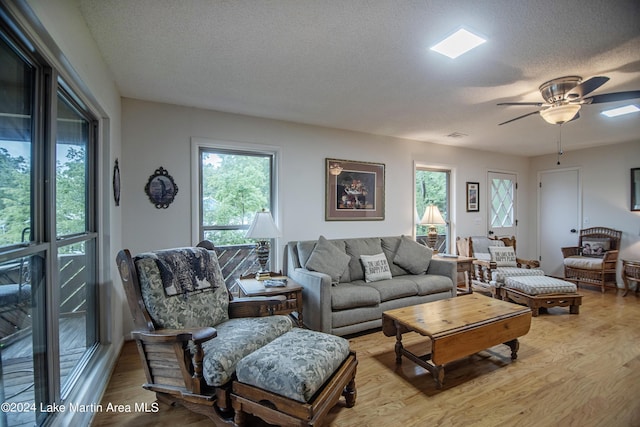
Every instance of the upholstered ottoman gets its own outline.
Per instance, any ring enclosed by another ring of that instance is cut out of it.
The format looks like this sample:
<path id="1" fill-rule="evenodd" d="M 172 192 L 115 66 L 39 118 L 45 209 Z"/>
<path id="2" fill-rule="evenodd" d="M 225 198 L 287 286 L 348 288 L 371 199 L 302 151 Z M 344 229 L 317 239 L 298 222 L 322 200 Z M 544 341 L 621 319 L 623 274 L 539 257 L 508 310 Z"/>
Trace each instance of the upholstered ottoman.
<path id="1" fill-rule="evenodd" d="M 356 359 L 355 354 L 349 350 L 349 342 L 344 338 L 306 329 L 294 328 L 258 350 L 245 357 L 237 364 L 236 371 L 237 381 L 233 383 L 232 404 L 236 412 L 235 424 L 241 425 L 245 422 L 245 413 L 251 413 L 275 425 L 317 425 L 335 404 L 341 395 L 345 396 L 347 408 L 355 404 L 356 393 L 355 388 Z M 264 392 L 268 391 L 267 400 Z"/>
<path id="2" fill-rule="evenodd" d="M 502 300 L 510 300 L 514 302 L 524 304 L 530 307 L 532 311 L 532 316 L 536 317 L 539 313 L 539 308 L 562 307 L 570 306 L 570 314 L 579 314 L 579 307 L 582 303 L 582 295 L 577 294 L 577 286 L 573 283 L 563 280 L 547 276 L 537 276 L 526 276 L 506 277 L 503 287 L 499 288 L 499 294 Z"/>

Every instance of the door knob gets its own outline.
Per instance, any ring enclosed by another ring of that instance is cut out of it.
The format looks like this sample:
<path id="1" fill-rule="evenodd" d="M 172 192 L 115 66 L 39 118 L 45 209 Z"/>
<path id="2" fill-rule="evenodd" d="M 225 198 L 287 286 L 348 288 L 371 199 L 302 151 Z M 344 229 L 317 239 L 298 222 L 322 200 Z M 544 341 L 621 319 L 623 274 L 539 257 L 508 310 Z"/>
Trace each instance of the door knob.
<path id="1" fill-rule="evenodd" d="M 570 231 L 571 233 L 575 233 L 578 231 L 575 229 L 571 229 Z"/>

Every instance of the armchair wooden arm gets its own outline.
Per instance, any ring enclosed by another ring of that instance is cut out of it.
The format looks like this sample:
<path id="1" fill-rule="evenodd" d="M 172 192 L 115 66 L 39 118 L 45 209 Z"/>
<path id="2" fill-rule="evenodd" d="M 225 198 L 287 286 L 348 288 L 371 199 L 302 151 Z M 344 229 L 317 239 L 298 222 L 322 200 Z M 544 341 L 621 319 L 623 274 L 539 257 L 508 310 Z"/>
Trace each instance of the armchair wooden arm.
<path id="1" fill-rule="evenodd" d="M 562 254 L 563 254 L 563 258 L 567 258 L 571 256 L 576 256 L 580 255 L 580 247 L 576 246 L 571 246 L 573 247 L 565 247 L 561 248 Z"/>
<path id="2" fill-rule="evenodd" d="M 148 383 L 142 386 L 146 389 L 161 393 L 183 397 L 191 395 L 201 395 L 207 387 L 202 376 L 203 368 L 202 362 L 204 354 L 201 344 L 217 336 L 217 331 L 211 327 L 178 330 L 174 329 L 161 329 L 152 331 L 140 330 L 131 333 L 136 342 Z"/>
<path id="3" fill-rule="evenodd" d="M 518 258 L 516 256 L 516 261 L 518 269 L 519 268 L 524 268 L 528 269 L 535 268 L 539 268 L 541 263 L 537 260 L 529 260 Z"/>

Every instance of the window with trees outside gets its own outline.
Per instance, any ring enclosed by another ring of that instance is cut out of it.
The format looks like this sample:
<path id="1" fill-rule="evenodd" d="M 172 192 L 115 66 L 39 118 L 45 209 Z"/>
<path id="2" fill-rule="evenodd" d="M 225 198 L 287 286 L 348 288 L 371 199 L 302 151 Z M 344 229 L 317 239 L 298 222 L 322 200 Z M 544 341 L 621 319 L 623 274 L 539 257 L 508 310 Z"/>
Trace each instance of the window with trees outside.
<path id="1" fill-rule="evenodd" d="M 62 403 L 81 374 L 98 343 L 97 264 L 98 238 L 96 212 L 96 120 L 57 71 L 30 47 L 23 46 L 24 35 L 17 36 L 15 27 L 8 24 L 0 14 L 0 348 L 1 353 L 0 380 L 0 400 L 26 410 L 0 412 L 0 425 L 42 425 L 50 414 L 39 409 L 55 403 Z"/>
<path id="2" fill-rule="evenodd" d="M 435 249 L 439 252 L 449 252 L 450 244 L 449 196 L 450 178 L 450 171 L 438 169 L 422 167 L 417 167 L 415 171 L 416 205 L 417 222 L 416 229 L 416 237 L 418 241 L 426 242 L 428 226 L 419 223 L 423 216 L 428 205 L 433 204 L 437 206 L 446 224 L 442 225 L 436 225 L 438 237 Z"/>
<path id="3" fill-rule="evenodd" d="M 199 204 L 199 221 L 198 240 L 210 240 L 214 245 L 219 258 L 226 285 L 232 293 L 236 293 L 236 278 L 257 272 L 259 268 L 255 251 L 256 244 L 255 240 L 244 238 L 257 212 L 265 209 L 274 212 L 276 152 L 250 148 L 223 148 L 206 144 L 198 146 Z M 269 259 L 269 265 L 276 257 L 273 241 L 271 243 L 271 253 Z"/>
<path id="4" fill-rule="evenodd" d="M 263 209 L 272 210 L 272 206 L 274 154 L 246 151 L 235 151 L 200 147 L 200 208 L 201 212 L 200 239 L 210 240 L 217 246 L 252 244 L 256 243 L 244 237 L 256 213 Z"/>

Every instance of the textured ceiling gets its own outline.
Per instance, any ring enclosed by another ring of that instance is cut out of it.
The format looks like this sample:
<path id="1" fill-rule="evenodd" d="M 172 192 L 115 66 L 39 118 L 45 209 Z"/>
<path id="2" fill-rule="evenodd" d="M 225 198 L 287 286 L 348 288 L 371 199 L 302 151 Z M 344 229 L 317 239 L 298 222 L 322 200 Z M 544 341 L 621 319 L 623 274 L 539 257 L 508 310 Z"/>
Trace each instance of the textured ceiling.
<path id="1" fill-rule="evenodd" d="M 636 0 L 502 0 L 465 1 L 447 0 L 134 0 L 78 0 L 81 10 L 123 97 L 129 97 L 445 144 L 525 155 L 555 153 L 560 126 L 548 124 L 537 114 L 503 126 L 497 124 L 537 109 L 533 107 L 497 107 L 496 102 L 543 101 L 537 89 L 542 82 L 565 75 L 610 76 L 610 81 L 592 94 L 640 89 L 640 2 Z M 564 151 L 619 142 L 640 141 L 640 113 L 608 120 L 598 112 L 621 102 L 583 106 L 580 118 L 561 127 Z M 461 25 L 486 37 L 488 42 L 453 61 L 428 49 Z M 467 135 L 457 138 L 447 136 L 454 133 Z"/>

